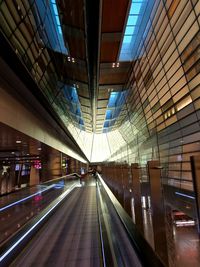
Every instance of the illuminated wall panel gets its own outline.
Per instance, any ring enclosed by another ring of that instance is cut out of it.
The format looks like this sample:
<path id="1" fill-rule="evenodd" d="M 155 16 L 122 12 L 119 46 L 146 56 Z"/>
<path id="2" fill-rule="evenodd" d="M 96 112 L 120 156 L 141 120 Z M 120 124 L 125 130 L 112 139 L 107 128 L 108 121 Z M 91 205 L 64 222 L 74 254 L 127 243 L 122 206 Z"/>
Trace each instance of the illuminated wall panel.
<path id="1" fill-rule="evenodd" d="M 130 76 L 133 80 L 129 82 L 129 93 L 127 100 L 128 117 L 119 130 L 127 143 L 125 147 L 129 147 L 127 154 L 121 152 L 121 157 L 121 161 L 127 161 L 129 164 L 137 162 L 144 166 L 148 160 L 159 159 L 164 168 L 162 172 L 163 176 L 163 182 L 168 184 L 186 189 L 193 190 L 191 179 L 190 156 L 200 154 L 200 54 L 200 25 L 199 21 L 200 7 L 199 1 L 182 1 L 175 0 L 171 1 L 155 1 L 148 25 L 148 32 L 141 41 L 137 51 L 137 59 L 133 64 L 133 72 Z M 117 155 L 113 154 L 109 159 L 110 162 L 117 158 Z M 120 160 L 120 156 L 118 155 L 118 161 Z"/>

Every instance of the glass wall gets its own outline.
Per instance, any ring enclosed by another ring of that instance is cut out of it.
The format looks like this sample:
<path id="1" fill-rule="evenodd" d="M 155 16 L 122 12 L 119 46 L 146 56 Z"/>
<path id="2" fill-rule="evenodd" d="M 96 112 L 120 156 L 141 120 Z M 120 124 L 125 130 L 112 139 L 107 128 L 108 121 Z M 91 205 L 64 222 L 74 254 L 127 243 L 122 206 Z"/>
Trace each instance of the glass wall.
<path id="1" fill-rule="evenodd" d="M 129 94 L 126 102 L 128 113 L 126 120 L 120 128 L 120 132 L 126 141 L 127 144 L 108 159 L 110 161 L 120 161 L 132 163 L 137 162 L 144 166 L 148 160 L 155 159 L 159 159 L 161 163 L 164 167 L 163 172 L 163 182 L 178 187 L 192 190 L 190 156 L 200 154 L 200 61 L 200 2 L 192 0 L 187 1 L 173 0 L 155 2 L 148 24 L 148 34 L 145 32 L 137 51 L 137 59 L 133 63 L 133 71 L 128 82 Z"/>

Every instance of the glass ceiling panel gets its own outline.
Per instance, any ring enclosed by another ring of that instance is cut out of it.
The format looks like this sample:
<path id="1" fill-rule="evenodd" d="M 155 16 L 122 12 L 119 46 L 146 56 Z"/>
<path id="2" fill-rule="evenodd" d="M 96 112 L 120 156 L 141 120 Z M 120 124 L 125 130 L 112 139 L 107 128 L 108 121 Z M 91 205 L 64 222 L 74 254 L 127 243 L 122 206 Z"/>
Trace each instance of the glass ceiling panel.
<path id="1" fill-rule="evenodd" d="M 122 44 L 119 59 L 119 61 L 131 61 L 134 59 L 136 51 L 145 30 L 146 25 L 149 19 L 150 15 L 153 5 L 154 1 L 152 0 L 133 0 L 131 3 L 129 13 L 125 30 Z"/>
<path id="2" fill-rule="evenodd" d="M 128 14 L 132 15 L 136 15 L 140 14 L 140 10 L 144 1 L 143 1 L 139 3 L 136 3 L 135 1 L 133 2 L 132 2 L 130 10 L 130 13 Z"/>
<path id="3" fill-rule="evenodd" d="M 133 35 L 135 28 L 135 26 L 127 26 L 126 28 L 125 35 Z"/>
<path id="4" fill-rule="evenodd" d="M 116 92 L 111 92 L 108 103 L 107 108 L 105 120 L 103 127 L 103 133 L 106 133 L 110 131 L 114 125 L 116 121 L 119 116 L 123 106 L 124 105 L 127 94 L 127 91 L 120 91 Z"/>
<path id="5" fill-rule="evenodd" d="M 45 44 L 50 44 L 50 48 L 56 51 L 67 55 L 68 51 L 65 45 L 61 26 L 58 10 L 57 5 L 55 0 L 50 0 L 48 4 L 47 1 L 43 0 L 37 0 L 35 1 L 36 9 L 35 18 L 38 23 L 38 27 L 41 37 L 41 38 Z M 46 34 L 44 34 L 42 29 L 40 30 L 41 25 L 44 25 L 45 30 Z"/>
<path id="6" fill-rule="evenodd" d="M 81 110 L 81 106 L 79 100 L 76 88 L 72 86 L 68 85 L 64 85 L 63 90 L 64 96 L 67 101 L 68 107 L 71 114 L 72 119 L 77 123 L 79 128 L 84 129 L 84 122 L 82 116 Z"/>
<path id="7" fill-rule="evenodd" d="M 128 19 L 127 26 L 136 25 L 137 24 L 138 16 L 134 15 L 129 15 Z"/>

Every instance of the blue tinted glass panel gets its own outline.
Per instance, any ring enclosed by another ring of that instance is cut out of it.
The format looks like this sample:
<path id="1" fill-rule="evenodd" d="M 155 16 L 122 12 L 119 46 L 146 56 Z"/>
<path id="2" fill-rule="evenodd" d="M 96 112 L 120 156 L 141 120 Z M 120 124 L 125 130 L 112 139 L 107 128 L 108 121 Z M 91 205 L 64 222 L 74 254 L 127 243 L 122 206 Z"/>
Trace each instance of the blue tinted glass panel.
<path id="1" fill-rule="evenodd" d="M 71 117 L 72 117 L 74 121 L 76 121 L 79 126 L 80 129 L 84 129 L 84 127 L 81 127 L 85 124 L 84 123 L 81 112 L 81 108 L 77 92 L 76 88 L 68 85 L 65 85 L 63 88 L 64 95 L 66 99 L 68 101 L 69 109 L 70 113 L 71 111 Z M 61 87 L 64 85 L 60 84 L 60 88 Z"/>
<path id="2" fill-rule="evenodd" d="M 76 114 L 76 115 L 81 116 L 81 112 L 80 107 L 77 107 Z"/>
<path id="3" fill-rule="evenodd" d="M 121 48 L 119 59 L 119 61 L 128 61 L 132 60 L 137 57 L 136 53 L 141 40 L 143 37 L 144 31 L 146 35 L 149 29 L 146 30 L 146 26 L 149 21 L 149 18 L 154 4 L 154 0 L 134 0 L 136 1 L 132 1 L 130 8 L 127 24 L 125 30 L 124 36 Z M 135 28 L 130 28 L 130 26 L 135 26 Z"/>
<path id="4" fill-rule="evenodd" d="M 110 122 L 106 121 L 104 123 L 104 128 L 105 128 L 109 127 L 109 123 Z"/>
<path id="5" fill-rule="evenodd" d="M 104 124 L 104 130 L 105 130 L 106 127 L 109 132 L 111 130 L 113 125 L 115 124 L 116 120 L 120 114 L 120 113 L 125 102 L 125 99 L 127 95 L 127 91 L 120 91 L 118 92 L 111 92 L 109 99 L 108 105 L 107 108 L 108 108 L 106 112 L 106 116 Z M 105 132 L 107 132 L 106 131 L 102 131 Z"/>
<path id="6" fill-rule="evenodd" d="M 36 20 L 38 25 L 43 25 L 45 30 L 44 31 L 39 29 L 39 33 L 40 37 L 46 45 L 55 51 L 65 54 L 69 54 L 65 46 L 61 28 L 57 26 L 60 26 L 60 21 L 58 15 L 58 11 L 56 3 L 56 1 L 54 0 L 50 1 L 38 0 L 36 1 L 35 2 L 36 7 L 36 12 L 34 12 L 35 20 Z"/>
<path id="7" fill-rule="evenodd" d="M 108 103 L 108 107 L 114 107 L 115 106 L 118 93 L 119 92 L 112 92 L 110 95 L 109 102 Z"/>
<path id="8" fill-rule="evenodd" d="M 111 110 L 107 110 L 106 113 L 106 120 L 113 118 L 112 117 L 112 111 Z"/>
<path id="9" fill-rule="evenodd" d="M 58 16 L 55 16 L 57 24 L 58 25 L 60 25 L 60 21 Z"/>
<path id="10" fill-rule="evenodd" d="M 125 43 L 130 43 L 132 39 L 132 36 L 130 35 L 125 35 L 123 41 Z"/>
<path id="11" fill-rule="evenodd" d="M 127 26 L 125 31 L 125 35 L 133 35 L 135 28 L 134 26 Z"/>
<path id="12" fill-rule="evenodd" d="M 128 19 L 127 26 L 130 25 L 136 25 L 137 24 L 138 16 L 133 16 L 135 15 L 131 16 L 129 15 Z"/>
<path id="13" fill-rule="evenodd" d="M 58 16 L 58 11 L 57 6 L 58 5 L 54 4 L 53 5 L 54 14 Z"/>
<path id="14" fill-rule="evenodd" d="M 80 118 L 79 123 L 80 125 L 84 125 L 82 118 L 81 120 Z"/>
<path id="15" fill-rule="evenodd" d="M 59 34 L 62 34 L 62 30 L 60 24 L 58 27 Z"/>
<path id="16" fill-rule="evenodd" d="M 134 14 L 138 15 L 139 14 L 141 9 L 142 3 L 137 3 L 133 2 L 131 5 L 130 13 L 131 15 Z"/>

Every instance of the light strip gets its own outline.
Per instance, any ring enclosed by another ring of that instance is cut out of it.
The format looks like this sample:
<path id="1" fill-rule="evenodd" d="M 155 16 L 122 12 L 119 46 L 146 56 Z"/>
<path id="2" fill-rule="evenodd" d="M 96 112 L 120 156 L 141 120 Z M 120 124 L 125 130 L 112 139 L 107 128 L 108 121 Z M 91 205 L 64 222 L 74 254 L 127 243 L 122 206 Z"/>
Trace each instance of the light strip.
<path id="1" fill-rule="evenodd" d="M 8 255 L 9 255 L 10 251 L 11 253 L 13 249 L 28 235 L 42 220 L 61 202 L 63 198 L 67 196 L 76 186 L 76 184 L 74 184 L 68 189 L 59 197 L 60 199 L 53 207 L 36 222 L 27 232 L 12 245 L 0 258 L 0 262 Z"/>
<path id="2" fill-rule="evenodd" d="M 186 197 L 191 199 L 195 199 L 195 197 L 185 194 L 179 192 L 175 192 L 176 195 L 178 195 Z"/>
<path id="3" fill-rule="evenodd" d="M 46 191 L 56 186 L 54 185 L 56 184 L 54 184 L 49 186 L 43 190 L 37 192 L 31 195 L 30 195 L 27 197 L 21 199 L 8 205 L 1 208 L 0 207 L 0 211 L 6 210 L 7 209 L 11 207 L 27 200 L 33 197 Z"/>
<path id="4" fill-rule="evenodd" d="M 195 221 L 193 220 L 190 220 L 186 221 L 175 221 L 176 226 L 180 226 L 189 225 L 195 225 Z"/>

